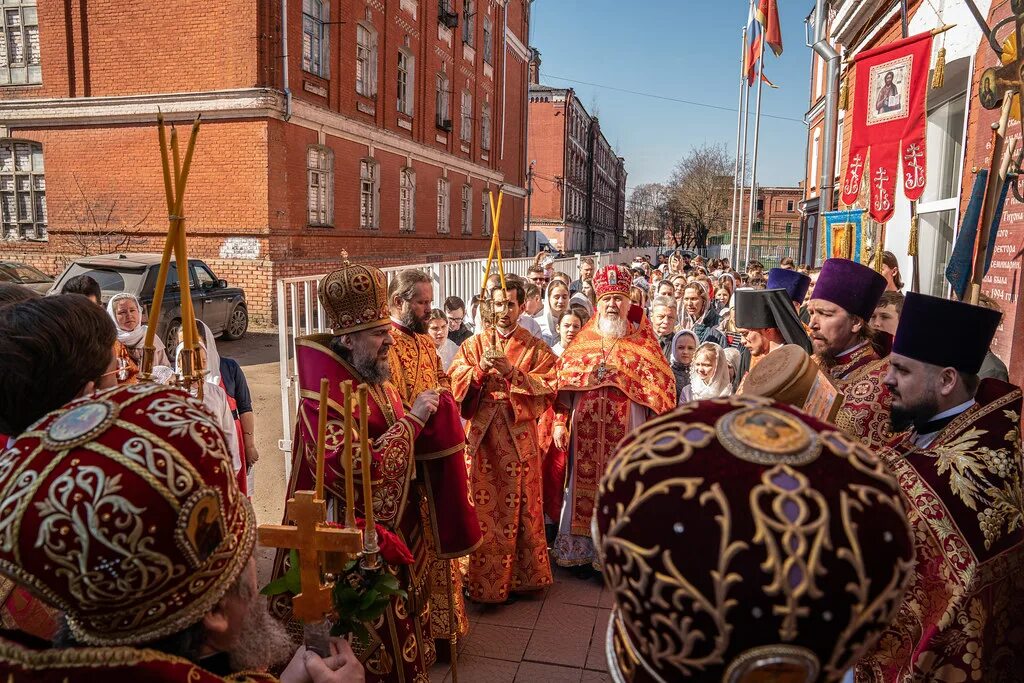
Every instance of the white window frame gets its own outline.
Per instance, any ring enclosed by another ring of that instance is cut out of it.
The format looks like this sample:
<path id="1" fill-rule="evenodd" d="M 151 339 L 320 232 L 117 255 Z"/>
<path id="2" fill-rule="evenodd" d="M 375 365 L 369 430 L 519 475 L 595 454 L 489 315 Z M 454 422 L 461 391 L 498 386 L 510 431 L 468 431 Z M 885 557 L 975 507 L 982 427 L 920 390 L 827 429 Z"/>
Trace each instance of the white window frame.
<path id="1" fill-rule="evenodd" d="M 472 142 L 473 128 L 473 98 L 471 93 L 467 90 L 463 90 L 461 97 L 460 124 L 460 137 L 461 141 L 468 143 Z"/>
<path id="2" fill-rule="evenodd" d="M 47 240 L 47 212 L 44 162 L 42 143 L 20 139 L 0 139 L 0 224 L 2 228 L 0 235 L 3 239 Z"/>
<path id="3" fill-rule="evenodd" d="M 367 157 L 360 160 L 359 198 L 359 228 L 366 230 L 377 230 L 379 226 L 379 164 L 375 159 Z"/>
<path id="4" fill-rule="evenodd" d="M 438 179 L 437 206 L 437 232 L 440 234 L 450 234 L 450 181 L 443 177 Z"/>
<path id="5" fill-rule="evenodd" d="M 493 66 L 493 23 L 490 17 L 485 16 L 483 20 L 483 61 Z"/>
<path id="6" fill-rule="evenodd" d="M 451 93 L 450 90 L 450 80 L 445 73 L 439 72 L 436 79 L 435 92 L 436 119 L 435 123 L 438 128 L 442 127 L 446 120 L 451 125 L 450 106 Z"/>
<path id="7" fill-rule="evenodd" d="M 42 83 L 40 52 L 40 39 L 36 4 L 36 0 L 5 0 L 0 8 L 0 85 L 33 85 Z M 10 59 L 15 43 L 20 44 L 20 59 L 14 62 Z"/>
<path id="8" fill-rule="evenodd" d="M 369 24 L 365 22 L 358 22 L 356 29 L 357 36 L 356 43 L 356 90 L 357 94 L 370 98 L 376 97 L 377 91 L 377 77 L 378 69 L 377 64 L 378 48 L 377 31 Z"/>
<path id="9" fill-rule="evenodd" d="M 462 18 L 463 26 L 462 35 L 463 43 L 472 48 L 475 43 L 475 26 L 476 4 L 475 0 L 463 0 L 463 9 Z"/>
<path id="10" fill-rule="evenodd" d="M 490 210 L 490 190 L 486 190 L 481 193 L 482 201 L 482 236 L 491 236 L 492 232 L 492 218 Z"/>
<path id="11" fill-rule="evenodd" d="M 397 72 L 397 108 L 398 112 L 411 117 L 414 112 L 415 68 L 415 57 L 407 50 L 403 48 L 398 51 Z"/>
<path id="12" fill-rule="evenodd" d="M 463 235 L 472 235 L 472 187 L 469 183 L 462 186 L 461 199 L 461 231 Z"/>
<path id="13" fill-rule="evenodd" d="M 334 155 L 332 150 L 324 145 L 310 145 L 307 149 L 307 221 L 310 226 L 323 227 L 332 227 L 334 223 Z"/>
<path id="14" fill-rule="evenodd" d="M 491 148 L 491 133 L 492 129 L 491 112 L 491 107 L 489 103 L 485 102 L 481 106 L 481 149 L 489 151 Z"/>
<path id="15" fill-rule="evenodd" d="M 399 220 L 399 232 L 415 232 L 415 201 L 416 179 L 415 169 L 409 167 L 404 167 L 400 172 Z"/>
<path id="16" fill-rule="evenodd" d="M 323 78 L 329 78 L 330 51 L 329 46 L 329 33 L 324 29 L 329 23 L 329 12 L 330 4 L 329 0 L 302 0 L 302 28 L 303 32 L 302 55 L 302 69 L 307 72 Z"/>

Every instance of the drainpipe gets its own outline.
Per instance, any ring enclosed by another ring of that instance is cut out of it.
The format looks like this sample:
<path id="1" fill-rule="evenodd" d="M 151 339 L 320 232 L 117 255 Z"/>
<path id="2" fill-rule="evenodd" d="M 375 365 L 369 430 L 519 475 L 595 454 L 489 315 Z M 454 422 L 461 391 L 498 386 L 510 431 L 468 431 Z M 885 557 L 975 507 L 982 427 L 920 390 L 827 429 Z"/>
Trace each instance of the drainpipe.
<path id="1" fill-rule="evenodd" d="M 827 22 L 826 18 L 827 0 L 816 0 L 814 42 L 812 49 L 825 61 L 826 71 L 826 89 L 825 93 L 822 165 L 819 205 L 819 216 L 833 209 L 833 199 L 835 187 L 835 154 L 837 141 L 838 117 L 838 98 L 840 67 L 840 55 L 827 40 L 826 35 Z"/>
<path id="2" fill-rule="evenodd" d="M 281 45 L 282 53 L 281 57 L 283 64 L 282 72 L 283 84 L 283 90 L 285 98 L 285 109 L 284 120 L 286 121 L 290 119 L 292 112 L 292 95 L 289 83 L 289 61 L 287 29 L 288 31 L 287 13 L 288 9 L 287 4 L 287 0 L 281 0 Z"/>

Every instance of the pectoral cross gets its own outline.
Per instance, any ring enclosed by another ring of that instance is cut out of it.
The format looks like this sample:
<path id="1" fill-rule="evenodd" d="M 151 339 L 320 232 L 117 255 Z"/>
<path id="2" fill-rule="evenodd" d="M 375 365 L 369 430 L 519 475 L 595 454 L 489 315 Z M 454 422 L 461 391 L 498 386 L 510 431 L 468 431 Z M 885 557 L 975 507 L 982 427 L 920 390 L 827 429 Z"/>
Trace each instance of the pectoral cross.
<path id="1" fill-rule="evenodd" d="M 287 517 L 295 525 L 259 525 L 258 530 L 259 542 L 266 547 L 293 549 L 297 551 L 299 564 L 301 592 L 292 598 L 292 610 L 295 618 L 308 625 L 322 622 L 333 610 L 332 593 L 334 581 L 324 582 L 322 574 L 322 555 L 329 553 L 344 553 L 355 555 L 362 550 L 361 532 L 355 528 L 332 528 L 324 525 L 327 515 L 326 501 L 316 497 L 314 491 L 296 491 L 295 497 L 287 501 Z M 327 657 L 329 651 L 320 653 Z"/>

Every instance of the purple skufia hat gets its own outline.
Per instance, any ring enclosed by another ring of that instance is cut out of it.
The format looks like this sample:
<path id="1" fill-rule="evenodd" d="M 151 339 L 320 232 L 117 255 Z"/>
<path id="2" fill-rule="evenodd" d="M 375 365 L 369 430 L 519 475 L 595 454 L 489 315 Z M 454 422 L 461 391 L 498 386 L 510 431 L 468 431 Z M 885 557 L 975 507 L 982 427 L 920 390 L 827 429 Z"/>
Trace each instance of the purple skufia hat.
<path id="1" fill-rule="evenodd" d="M 791 300 L 802 304 L 804 300 L 811 281 L 809 276 L 794 270 L 790 270 L 779 268 L 773 268 L 768 271 L 766 289 L 783 289 L 787 290 Z"/>
<path id="2" fill-rule="evenodd" d="M 905 299 L 893 345 L 893 353 L 943 368 L 950 367 L 967 374 L 976 375 L 980 370 L 1002 316 L 998 311 L 961 302 L 908 292 Z"/>
<path id="3" fill-rule="evenodd" d="M 841 307 L 851 314 L 858 316 L 866 321 L 870 319 L 887 285 L 885 278 L 871 268 L 847 259 L 831 258 L 824 262 L 810 299 L 819 299 L 831 302 Z"/>

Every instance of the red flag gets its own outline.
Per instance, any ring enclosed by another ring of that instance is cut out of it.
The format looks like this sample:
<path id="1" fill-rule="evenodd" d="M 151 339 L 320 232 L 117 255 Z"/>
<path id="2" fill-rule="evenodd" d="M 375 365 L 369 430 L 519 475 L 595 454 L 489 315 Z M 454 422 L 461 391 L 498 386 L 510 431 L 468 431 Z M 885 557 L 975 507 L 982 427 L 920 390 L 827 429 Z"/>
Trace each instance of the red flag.
<path id="1" fill-rule="evenodd" d="M 763 28 L 766 44 L 778 58 L 783 52 L 783 46 L 778 11 L 777 0 L 760 0 L 756 18 Z"/>

